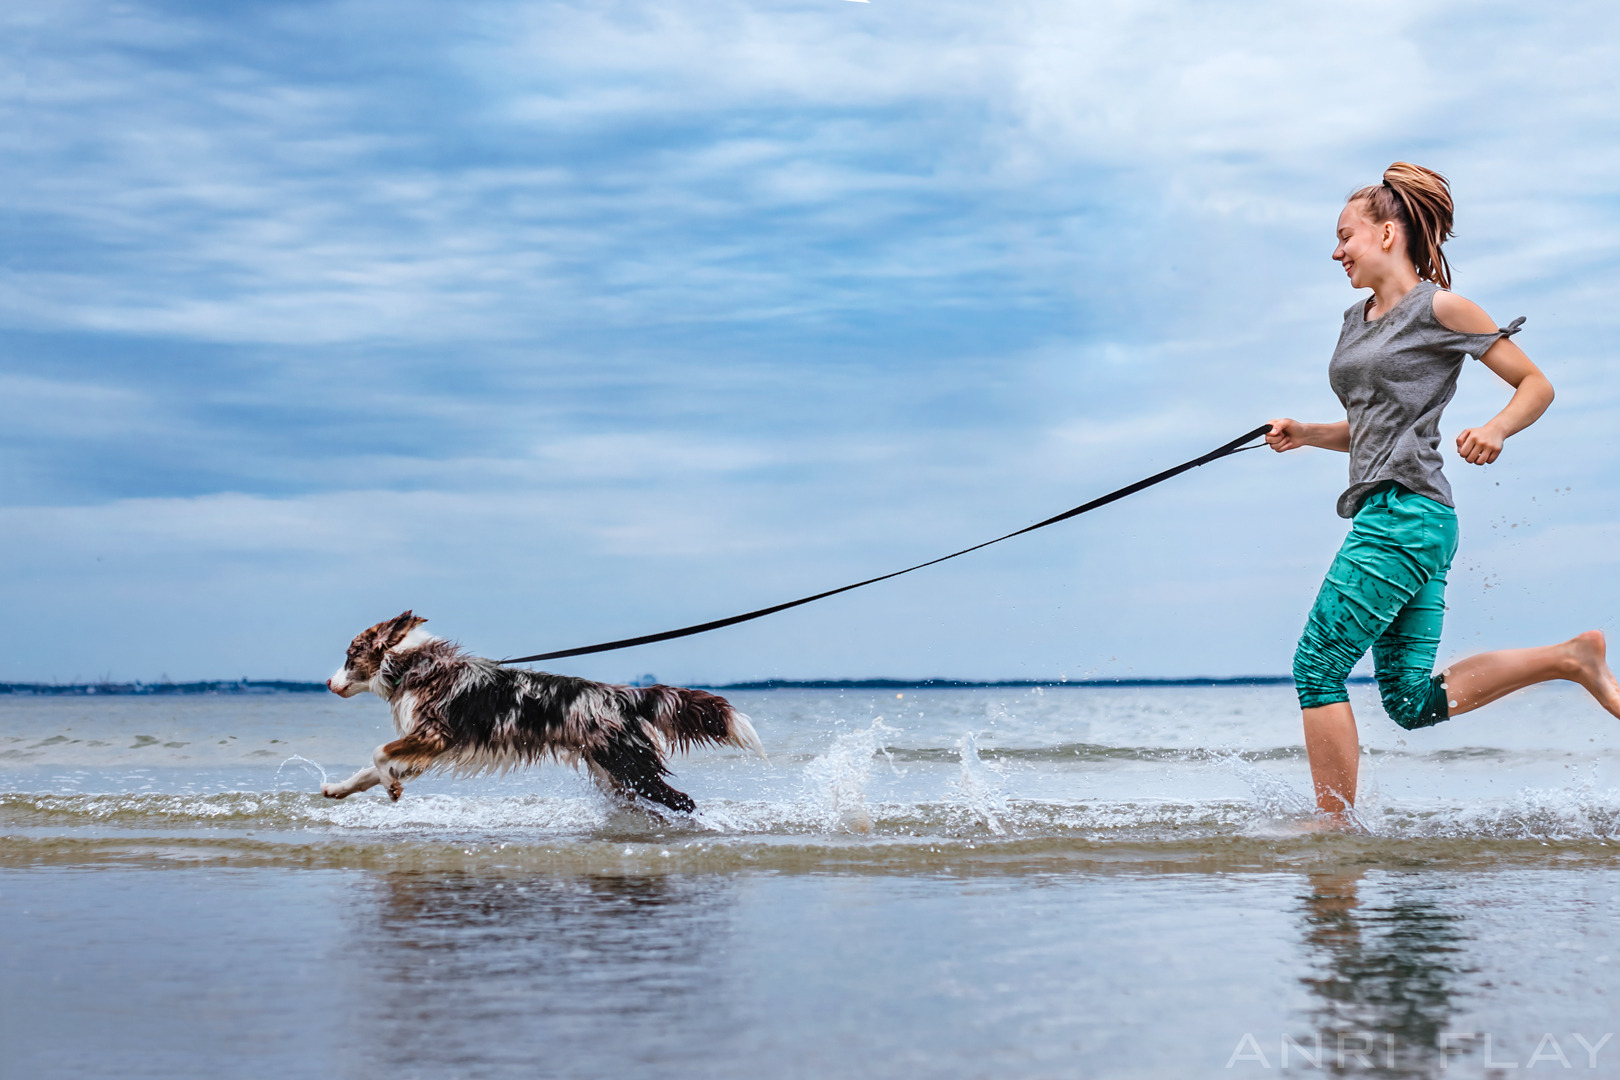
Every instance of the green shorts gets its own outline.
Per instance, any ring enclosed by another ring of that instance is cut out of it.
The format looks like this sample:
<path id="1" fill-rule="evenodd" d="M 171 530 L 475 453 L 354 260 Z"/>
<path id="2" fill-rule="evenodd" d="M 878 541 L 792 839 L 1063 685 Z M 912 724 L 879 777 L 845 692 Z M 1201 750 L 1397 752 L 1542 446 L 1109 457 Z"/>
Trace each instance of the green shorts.
<path id="1" fill-rule="evenodd" d="M 1452 509 L 1392 482 L 1373 490 L 1358 509 L 1350 531 L 1326 576 L 1296 651 L 1293 674 L 1301 708 L 1313 708 L 1349 700 L 1344 685 L 1352 668 L 1371 646 L 1382 700 L 1389 715 L 1404 729 L 1427 727 L 1449 718 L 1446 690 L 1433 668 L 1443 625 L 1445 580 L 1458 544 L 1457 518 Z"/>

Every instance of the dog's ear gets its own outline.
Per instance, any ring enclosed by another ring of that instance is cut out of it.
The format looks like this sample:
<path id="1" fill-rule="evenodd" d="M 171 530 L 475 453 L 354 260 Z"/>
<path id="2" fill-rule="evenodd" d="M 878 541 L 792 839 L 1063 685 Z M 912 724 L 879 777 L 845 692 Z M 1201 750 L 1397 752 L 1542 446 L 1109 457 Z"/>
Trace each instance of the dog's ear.
<path id="1" fill-rule="evenodd" d="M 376 644 L 383 652 L 398 645 L 413 628 L 426 622 L 425 618 L 416 616 L 409 609 L 392 620 L 379 624 L 376 628 Z"/>

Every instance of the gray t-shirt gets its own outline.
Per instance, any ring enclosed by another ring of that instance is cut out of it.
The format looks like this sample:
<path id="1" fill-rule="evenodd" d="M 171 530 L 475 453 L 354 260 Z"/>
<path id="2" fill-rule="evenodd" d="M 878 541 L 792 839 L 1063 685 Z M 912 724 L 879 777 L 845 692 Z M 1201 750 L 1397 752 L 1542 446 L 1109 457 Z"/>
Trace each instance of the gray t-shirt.
<path id="1" fill-rule="evenodd" d="M 1506 327 L 1484 335 L 1447 329 L 1434 315 L 1433 298 L 1439 286 L 1427 281 L 1419 283 L 1376 321 L 1365 318 L 1372 299 L 1357 302 L 1346 313 L 1341 335 L 1329 365 L 1330 384 L 1346 409 L 1350 435 L 1349 486 L 1337 501 L 1338 515 L 1351 519 L 1368 493 L 1381 484 L 1393 480 L 1414 492 L 1451 507 L 1455 505 L 1450 487 L 1442 471 L 1438 426 L 1443 409 L 1453 397 L 1465 355 L 1480 357 L 1498 340 L 1518 332 L 1524 321 L 1522 316 Z"/>

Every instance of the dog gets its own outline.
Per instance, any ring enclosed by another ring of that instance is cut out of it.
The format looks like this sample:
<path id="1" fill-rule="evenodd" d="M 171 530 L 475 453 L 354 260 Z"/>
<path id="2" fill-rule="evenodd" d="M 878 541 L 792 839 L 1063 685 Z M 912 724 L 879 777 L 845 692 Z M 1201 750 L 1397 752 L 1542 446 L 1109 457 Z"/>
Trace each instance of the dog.
<path id="1" fill-rule="evenodd" d="M 716 694 L 667 686 L 629 687 L 510 667 L 464 652 L 457 644 L 418 629 L 427 620 L 408 611 L 359 633 L 350 644 L 343 668 L 325 683 L 332 692 L 348 698 L 369 690 L 388 702 L 399 738 L 375 748 L 372 764 L 341 783 L 323 783 L 322 794 L 336 800 L 384 783 L 392 800 L 401 798 L 404 782 L 432 769 L 465 775 L 504 770 L 549 758 L 575 765 L 583 761 L 604 791 L 632 798 L 638 796 L 688 814 L 696 805 L 692 798 L 668 785 L 664 758 L 670 747 L 685 752 L 695 745 L 728 744 L 766 754 L 749 719 Z"/>

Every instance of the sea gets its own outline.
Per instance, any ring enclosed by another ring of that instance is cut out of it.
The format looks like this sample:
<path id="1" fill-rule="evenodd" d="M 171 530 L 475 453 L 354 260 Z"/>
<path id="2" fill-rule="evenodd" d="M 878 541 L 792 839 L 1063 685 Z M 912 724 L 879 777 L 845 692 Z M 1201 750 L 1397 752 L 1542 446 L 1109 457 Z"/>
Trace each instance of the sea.
<path id="1" fill-rule="evenodd" d="M 1381 713 L 1373 686 L 1352 687 L 1364 745 L 1357 828 L 1315 829 L 1297 711 L 1289 686 L 1088 686 L 728 691 L 760 732 L 769 760 L 726 748 L 673 759 L 673 784 L 698 800 L 691 816 L 613 802 L 570 767 L 551 765 L 478 778 L 422 777 L 394 804 L 378 789 L 337 803 L 317 794 L 322 778 L 346 776 L 392 735 L 384 704 L 323 694 L 0 695 L 0 1077 L 347 1077 L 974 1078 L 1360 1076 L 1449 1078 L 1620 1075 L 1620 725 L 1572 686 L 1551 683 L 1429 730 L 1402 732 Z"/>

